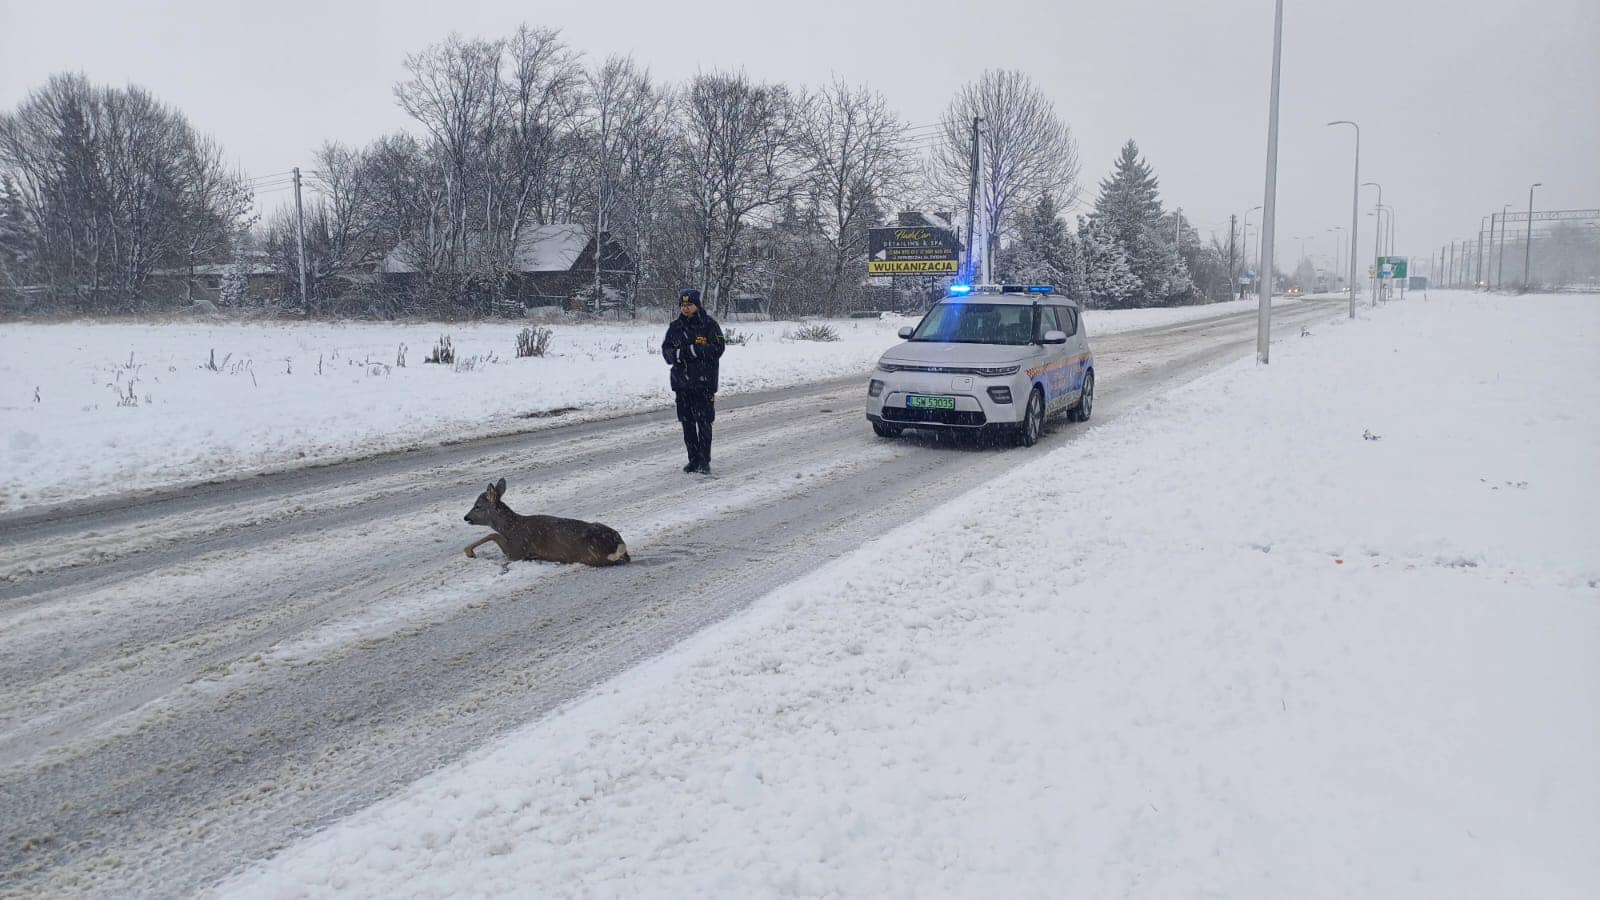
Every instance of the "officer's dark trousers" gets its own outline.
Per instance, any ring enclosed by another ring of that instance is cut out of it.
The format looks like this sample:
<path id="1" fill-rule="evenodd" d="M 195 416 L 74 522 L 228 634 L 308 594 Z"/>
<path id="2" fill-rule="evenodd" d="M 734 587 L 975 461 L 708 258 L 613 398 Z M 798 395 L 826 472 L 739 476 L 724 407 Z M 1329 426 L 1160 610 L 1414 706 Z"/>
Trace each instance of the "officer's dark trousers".
<path id="1" fill-rule="evenodd" d="M 696 391 L 677 391 L 676 396 L 676 411 L 683 428 L 684 439 L 689 463 L 696 465 L 709 465 L 712 439 L 713 423 L 715 416 L 714 395 Z"/>

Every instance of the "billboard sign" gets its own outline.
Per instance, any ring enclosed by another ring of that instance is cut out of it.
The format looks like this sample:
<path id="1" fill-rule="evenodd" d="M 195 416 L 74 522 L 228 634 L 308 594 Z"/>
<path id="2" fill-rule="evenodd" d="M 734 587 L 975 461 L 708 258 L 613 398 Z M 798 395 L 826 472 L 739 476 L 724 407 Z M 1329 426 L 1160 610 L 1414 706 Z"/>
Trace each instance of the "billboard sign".
<path id="1" fill-rule="evenodd" d="M 1393 257 L 1379 257 L 1380 278 L 1408 279 L 1408 258 L 1395 256 Z"/>
<path id="2" fill-rule="evenodd" d="M 959 272 L 961 246 L 950 231 L 941 228 L 921 226 L 869 229 L 868 275 L 878 276 L 901 275 L 954 275 Z"/>

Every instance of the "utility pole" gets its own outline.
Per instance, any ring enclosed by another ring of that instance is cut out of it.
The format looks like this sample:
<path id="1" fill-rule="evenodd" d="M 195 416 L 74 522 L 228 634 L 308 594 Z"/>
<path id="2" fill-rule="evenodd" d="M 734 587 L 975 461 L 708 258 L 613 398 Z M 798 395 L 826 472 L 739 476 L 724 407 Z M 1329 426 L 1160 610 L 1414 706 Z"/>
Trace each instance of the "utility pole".
<path id="1" fill-rule="evenodd" d="M 1249 213 L 1262 209 L 1261 205 L 1248 209 L 1244 215 L 1241 236 L 1240 253 L 1243 267 L 1248 270 L 1251 261 L 1250 257 L 1257 255 L 1252 251 L 1249 239 Z M 1241 289 L 1241 300 L 1246 292 Z"/>
<path id="2" fill-rule="evenodd" d="M 973 254 L 976 248 L 975 221 L 975 205 L 979 164 L 979 147 L 978 138 L 980 117 L 974 116 L 971 125 L 971 154 L 967 232 L 966 284 L 974 283 Z"/>
<path id="3" fill-rule="evenodd" d="M 1237 278 L 1235 271 L 1235 225 L 1237 218 L 1237 214 L 1230 214 L 1230 233 L 1228 257 L 1229 291 L 1231 297 Z M 1240 285 L 1240 298 L 1243 298 L 1243 289 Z"/>
<path id="4" fill-rule="evenodd" d="M 292 169 L 297 227 L 297 239 L 300 289 L 302 301 L 302 308 L 305 313 L 310 313 L 307 283 L 307 268 L 305 250 L 304 221 L 301 191 L 301 175 L 297 166 Z"/>
<path id="5" fill-rule="evenodd" d="M 1525 257 L 1523 287 L 1523 293 L 1527 292 L 1532 282 L 1530 265 L 1531 253 L 1533 214 L 1533 195 L 1535 187 L 1542 186 L 1542 183 L 1534 183 L 1529 190 L 1528 212 L 1525 249 Z"/>
<path id="6" fill-rule="evenodd" d="M 1449 246 L 1450 254 L 1446 280 L 1449 287 L 1455 287 L 1456 258 L 1455 253 L 1455 242 L 1451 242 Z"/>
<path id="7" fill-rule="evenodd" d="M 1267 150 L 1267 162 L 1264 207 L 1262 226 L 1262 275 L 1266 285 L 1259 296 L 1257 348 L 1259 364 L 1267 364 L 1269 359 L 1271 298 L 1274 286 L 1273 246 L 1275 222 L 1275 203 L 1278 145 L 1279 79 L 1281 63 L 1282 0 L 1275 1 L 1274 31 Z"/>

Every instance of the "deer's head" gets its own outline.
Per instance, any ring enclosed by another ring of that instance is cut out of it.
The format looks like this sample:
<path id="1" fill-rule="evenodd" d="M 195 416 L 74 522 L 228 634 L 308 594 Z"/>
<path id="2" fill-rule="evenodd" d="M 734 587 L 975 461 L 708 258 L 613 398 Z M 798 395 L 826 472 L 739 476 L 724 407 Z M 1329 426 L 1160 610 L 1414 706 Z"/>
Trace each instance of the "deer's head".
<path id="1" fill-rule="evenodd" d="M 506 481 L 502 478 L 498 482 L 488 485 L 483 493 L 477 499 L 474 505 L 464 517 L 465 522 L 472 524 L 491 527 L 491 516 L 496 509 L 500 507 L 500 501 L 506 489 Z"/>

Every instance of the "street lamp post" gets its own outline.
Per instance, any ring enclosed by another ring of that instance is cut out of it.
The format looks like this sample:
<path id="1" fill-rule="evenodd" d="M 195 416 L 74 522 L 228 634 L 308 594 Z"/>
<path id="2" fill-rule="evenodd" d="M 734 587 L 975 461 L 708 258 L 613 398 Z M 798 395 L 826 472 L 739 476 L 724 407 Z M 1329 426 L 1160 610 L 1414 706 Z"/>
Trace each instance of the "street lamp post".
<path id="1" fill-rule="evenodd" d="M 1379 259 L 1388 252 L 1388 240 L 1383 217 L 1390 214 L 1390 230 L 1392 230 L 1392 224 L 1393 220 L 1390 207 L 1380 204 L 1375 211 L 1367 214 L 1375 217 L 1375 230 L 1381 241 L 1381 247 L 1378 256 L 1374 263 L 1374 283 L 1380 286 L 1376 289 L 1386 294 L 1386 288 L 1381 287 L 1382 277 L 1382 268 Z"/>
<path id="2" fill-rule="evenodd" d="M 1490 213 L 1490 252 L 1487 256 L 1483 256 L 1483 263 L 1478 264 L 1478 269 L 1482 269 L 1483 273 L 1482 279 L 1478 279 L 1478 286 L 1486 291 L 1490 290 L 1490 286 L 1494 281 L 1494 261 L 1489 257 L 1494 255 L 1494 226 L 1499 213 Z M 1499 223 L 1502 231 L 1506 231 L 1506 223 Z M 1477 253 L 1483 253 L 1483 248 L 1479 247 Z"/>
<path id="3" fill-rule="evenodd" d="M 1503 204 L 1501 215 L 1501 226 L 1495 276 L 1495 291 L 1503 289 L 1503 259 L 1507 221 L 1506 220 L 1509 204 Z"/>
<path id="4" fill-rule="evenodd" d="M 1349 317 L 1353 319 L 1355 314 L 1356 274 L 1354 248 L 1358 230 L 1359 187 L 1359 155 L 1360 129 L 1356 122 L 1346 120 L 1337 120 L 1327 123 L 1328 126 L 1339 125 L 1349 125 L 1355 129 L 1355 156 L 1353 180 L 1352 219 L 1349 238 L 1350 255 L 1349 264 Z"/>
<path id="5" fill-rule="evenodd" d="M 1524 276 L 1522 289 L 1525 294 L 1531 283 L 1531 267 L 1530 269 L 1532 235 L 1533 195 L 1535 187 L 1542 186 L 1542 183 L 1535 183 L 1530 186 L 1529 193 L 1527 229 L 1526 234 Z"/>
<path id="6" fill-rule="evenodd" d="M 1487 225 L 1491 249 L 1493 245 L 1493 216 L 1480 218 L 1480 229 L 1478 235 L 1478 242 L 1475 257 L 1474 291 L 1486 286 L 1484 267 L 1484 244 L 1485 226 Z"/>
<path id="7" fill-rule="evenodd" d="M 1326 230 L 1335 233 L 1336 237 L 1336 252 L 1334 269 L 1335 273 L 1342 273 L 1346 270 L 1343 264 L 1345 259 L 1344 254 L 1345 250 L 1344 245 L 1344 226 L 1334 226 Z"/>
<path id="8" fill-rule="evenodd" d="M 1257 347 L 1259 364 L 1268 364 L 1269 358 L 1271 301 L 1274 277 L 1273 254 L 1278 146 L 1279 90 L 1280 77 L 1283 0 L 1276 0 L 1275 7 L 1266 169 L 1263 207 L 1261 268 L 1266 287 L 1259 297 Z"/>
<path id="9" fill-rule="evenodd" d="M 1374 232 L 1374 249 L 1373 274 L 1371 288 L 1371 303 L 1374 308 L 1377 304 L 1378 272 L 1378 258 L 1381 254 L 1380 229 Z M 1382 189 L 1380 184 L 1376 182 L 1363 182 L 1360 186 L 1375 186 L 1379 193 L 1377 203 L 1380 208 L 1382 204 Z"/>
<path id="10" fill-rule="evenodd" d="M 1385 243 L 1387 250 L 1386 255 L 1392 258 L 1396 252 L 1396 239 L 1398 218 L 1395 209 L 1391 206 L 1385 206 L 1384 208 L 1388 215 L 1388 225 Z M 1391 286 L 1397 289 L 1403 299 L 1405 285 L 1402 281 L 1398 286 Z"/>

